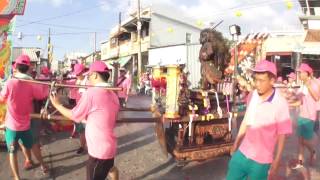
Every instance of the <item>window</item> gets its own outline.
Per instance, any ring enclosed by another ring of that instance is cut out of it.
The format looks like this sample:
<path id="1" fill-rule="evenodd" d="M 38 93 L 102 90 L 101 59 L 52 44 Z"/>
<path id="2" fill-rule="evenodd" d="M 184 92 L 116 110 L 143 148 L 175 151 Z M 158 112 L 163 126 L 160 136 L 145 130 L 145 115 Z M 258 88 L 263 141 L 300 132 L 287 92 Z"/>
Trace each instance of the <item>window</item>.
<path id="1" fill-rule="evenodd" d="M 113 37 L 115 38 L 111 38 L 110 45 L 110 47 L 114 47 L 117 46 L 117 38 Z"/>
<path id="2" fill-rule="evenodd" d="M 191 43 L 191 39 L 192 37 L 191 33 L 186 33 L 186 43 Z"/>

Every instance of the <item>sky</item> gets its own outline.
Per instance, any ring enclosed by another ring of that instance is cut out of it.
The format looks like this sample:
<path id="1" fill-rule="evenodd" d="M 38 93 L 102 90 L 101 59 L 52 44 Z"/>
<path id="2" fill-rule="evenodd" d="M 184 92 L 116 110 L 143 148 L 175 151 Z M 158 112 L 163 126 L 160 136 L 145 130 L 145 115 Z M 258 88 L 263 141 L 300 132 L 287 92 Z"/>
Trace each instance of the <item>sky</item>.
<path id="1" fill-rule="evenodd" d="M 137 0 L 27 0 L 25 12 L 24 16 L 17 16 L 15 20 L 15 31 L 13 39 L 14 46 L 21 47 L 39 47 L 46 50 L 48 40 L 48 32 L 50 28 L 52 34 L 51 39 L 53 47 L 54 58 L 61 60 L 66 53 L 76 52 L 91 53 L 94 49 L 94 32 L 96 32 L 96 49 L 100 50 L 100 43 L 108 39 L 111 28 L 115 26 L 118 22 L 118 15 L 121 11 L 123 16 L 127 15 L 128 11 L 136 8 Z M 140 0 L 143 7 L 153 5 L 164 4 L 173 8 L 181 10 L 187 16 L 194 19 L 198 22 L 203 22 L 203 28 L 222 21 L 224 22 L 216 28 L 221 31 L 228 37 L 228 29 L 229 25 L 236 24 L 240 25 L 242 30 L 242 34 L 257 32 L 286 31 L 302 31 L 303 29 L 297 16 L 301 13 L 299 3 L 295 0 Z M 23 35 L 22 40 L 16 37 L 20 31 Z"/>

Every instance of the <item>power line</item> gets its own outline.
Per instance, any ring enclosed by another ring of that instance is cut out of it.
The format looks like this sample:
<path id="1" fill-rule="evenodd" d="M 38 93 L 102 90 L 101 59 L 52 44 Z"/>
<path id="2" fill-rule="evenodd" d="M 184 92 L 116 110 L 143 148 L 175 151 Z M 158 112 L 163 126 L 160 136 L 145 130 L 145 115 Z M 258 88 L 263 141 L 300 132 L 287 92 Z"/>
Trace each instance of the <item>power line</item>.
<path id="1" fill-rule="evenodd" d="M 61 18 L 69 16 L 76 14 L 82 13 L 82 12 L 86 11 L 100 7 L 106 6 L 108 4 L 98 4 L 100 5 L 96 5 L 88 8 L 81 9 L 68 13 L 63 14 L 61 15 L 49 17 L 33 21 L 17 26 L 18 27 L 20 27 L 32 24 L 38 23 L 44 21 L 52 20 Z"/>
<path id="2" fill-rule="evenodd" d="M 104 32 L 91 31 L 89 32 L 73 32 L 57 33 L 52 33 L 49 35 L 54 36 L 59 36 L 70 35 L 74 35 L 89 34 L 97 33 L 99 34 L 106 33 Z M 39 36 L 48 36 L 48 34 L 23 34 L 24 37 Z"/>
<path id="3" fill-rule="evenodd" d="M 233 7 L 224 9 L 210 15 L 211 16 L 205 16 L 201 18 L 203 18 L 210 17 L 216 15 L 226 14 L 226 12 L 229 12 L 235 10 L 244 10 L 256 8 L 275 4 L 285 3 L 285 1 L 275 0 L 270 0 L 268 1 L 264 1 L 260 2 L 252 3 L 245 5 L 240 5 Z M 297 4 L 299 2 L 295 2 L 295 1 L 291 3 Z"/>
<path id="4" fill-rule="evenodd" d="M 45 25 L 43 26 L 57 27 L 71 29 L 78 29 L 89 30 L 93 30 L 102 31 L 111 30 L 109 29 L 99 29 L 91 28 L 76 26 L 71 26 L 59 24 L 52 24 L 46 23 L 36 22 L 38 23 L 34 23 L 32 24 Z M 17 27 L 19 27 L 18 25 Z"/>

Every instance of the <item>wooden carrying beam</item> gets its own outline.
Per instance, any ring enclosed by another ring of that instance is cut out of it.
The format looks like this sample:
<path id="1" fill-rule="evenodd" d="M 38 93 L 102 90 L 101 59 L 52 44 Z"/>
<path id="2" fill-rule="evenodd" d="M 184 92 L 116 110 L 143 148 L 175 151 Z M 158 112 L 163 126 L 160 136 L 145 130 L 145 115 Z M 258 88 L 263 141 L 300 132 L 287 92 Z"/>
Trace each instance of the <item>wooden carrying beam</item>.
<path id="1" fill-rule="evenodd" d="M 138 108 L 124 107 L 126 108 L 121 108 L 120 111 L 130 111 L 143 112 L 147 112 L 152 110 L 149 108 Z"/>
<path id="2" fill-rule="evenodd" d="M 160 117 L 146 117 L 140 118 L 141 117 L 137 118 L 121 118 L 116 120 L 117 123 L 155 123 L 159 121 L 160 121 Z M 44 116 L 45 120 L 60 121 L 71 121 L 71 120 L 63 116 L 59 115 L 54 115 L 45 117 Z M 36 119 L 43 120 L 43 116 L 42 118 L 40 114 L 31 114 L 30 118 Z"/>
<path id="3" fill-rule="evenodd" d="M 71 88 L 84 88 L 97 87 L 105 89 L 105 90 L 120 91 L 122 90 L 122 88 L 114 87 L 108 87 L 98 86 L 82 85 L 73 85 L 61 84 L 57 83 L 53 85 L 56 87 L 60 87 Z M 35 80 L 31 80 L 16 78 L 14 76 L 14 78 L 24 82 L 34 83 L 39 84 L 51 86 L 52 84 L 53 83 L 40 81 Z"/>

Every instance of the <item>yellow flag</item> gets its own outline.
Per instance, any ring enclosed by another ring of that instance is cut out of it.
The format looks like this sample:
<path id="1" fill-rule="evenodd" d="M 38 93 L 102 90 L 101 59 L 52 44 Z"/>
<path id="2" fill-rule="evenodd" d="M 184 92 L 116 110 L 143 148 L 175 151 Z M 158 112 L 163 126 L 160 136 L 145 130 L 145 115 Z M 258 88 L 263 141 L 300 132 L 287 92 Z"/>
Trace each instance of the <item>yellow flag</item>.
<path id="1" fill-rule="evenodd" d="M 287 0 L 286 3 L 287 10 L 288 8 L 289 10 L 293 8 L 293 4 L 291 0 Z"/>
<path id="2" fill-rule="evenodd" d="M 172 33 L 174 31 L 172 27 L 168 27 L 170 28 L 167 28 L 167 32 Z"/>
<path id="3" fill-rule="evenodd" d="M 198 20 L 196 23 L 198 27 L 203 27 L 204 23 L 202 22 L 204 21 Z"/>
<path id="4" fill-rule="evenodd" d="M 238 9 L 235 13 L 235 14 L 237 17 L 241 17 L 243 15 L 241 11 L 239 10 Z"/>

